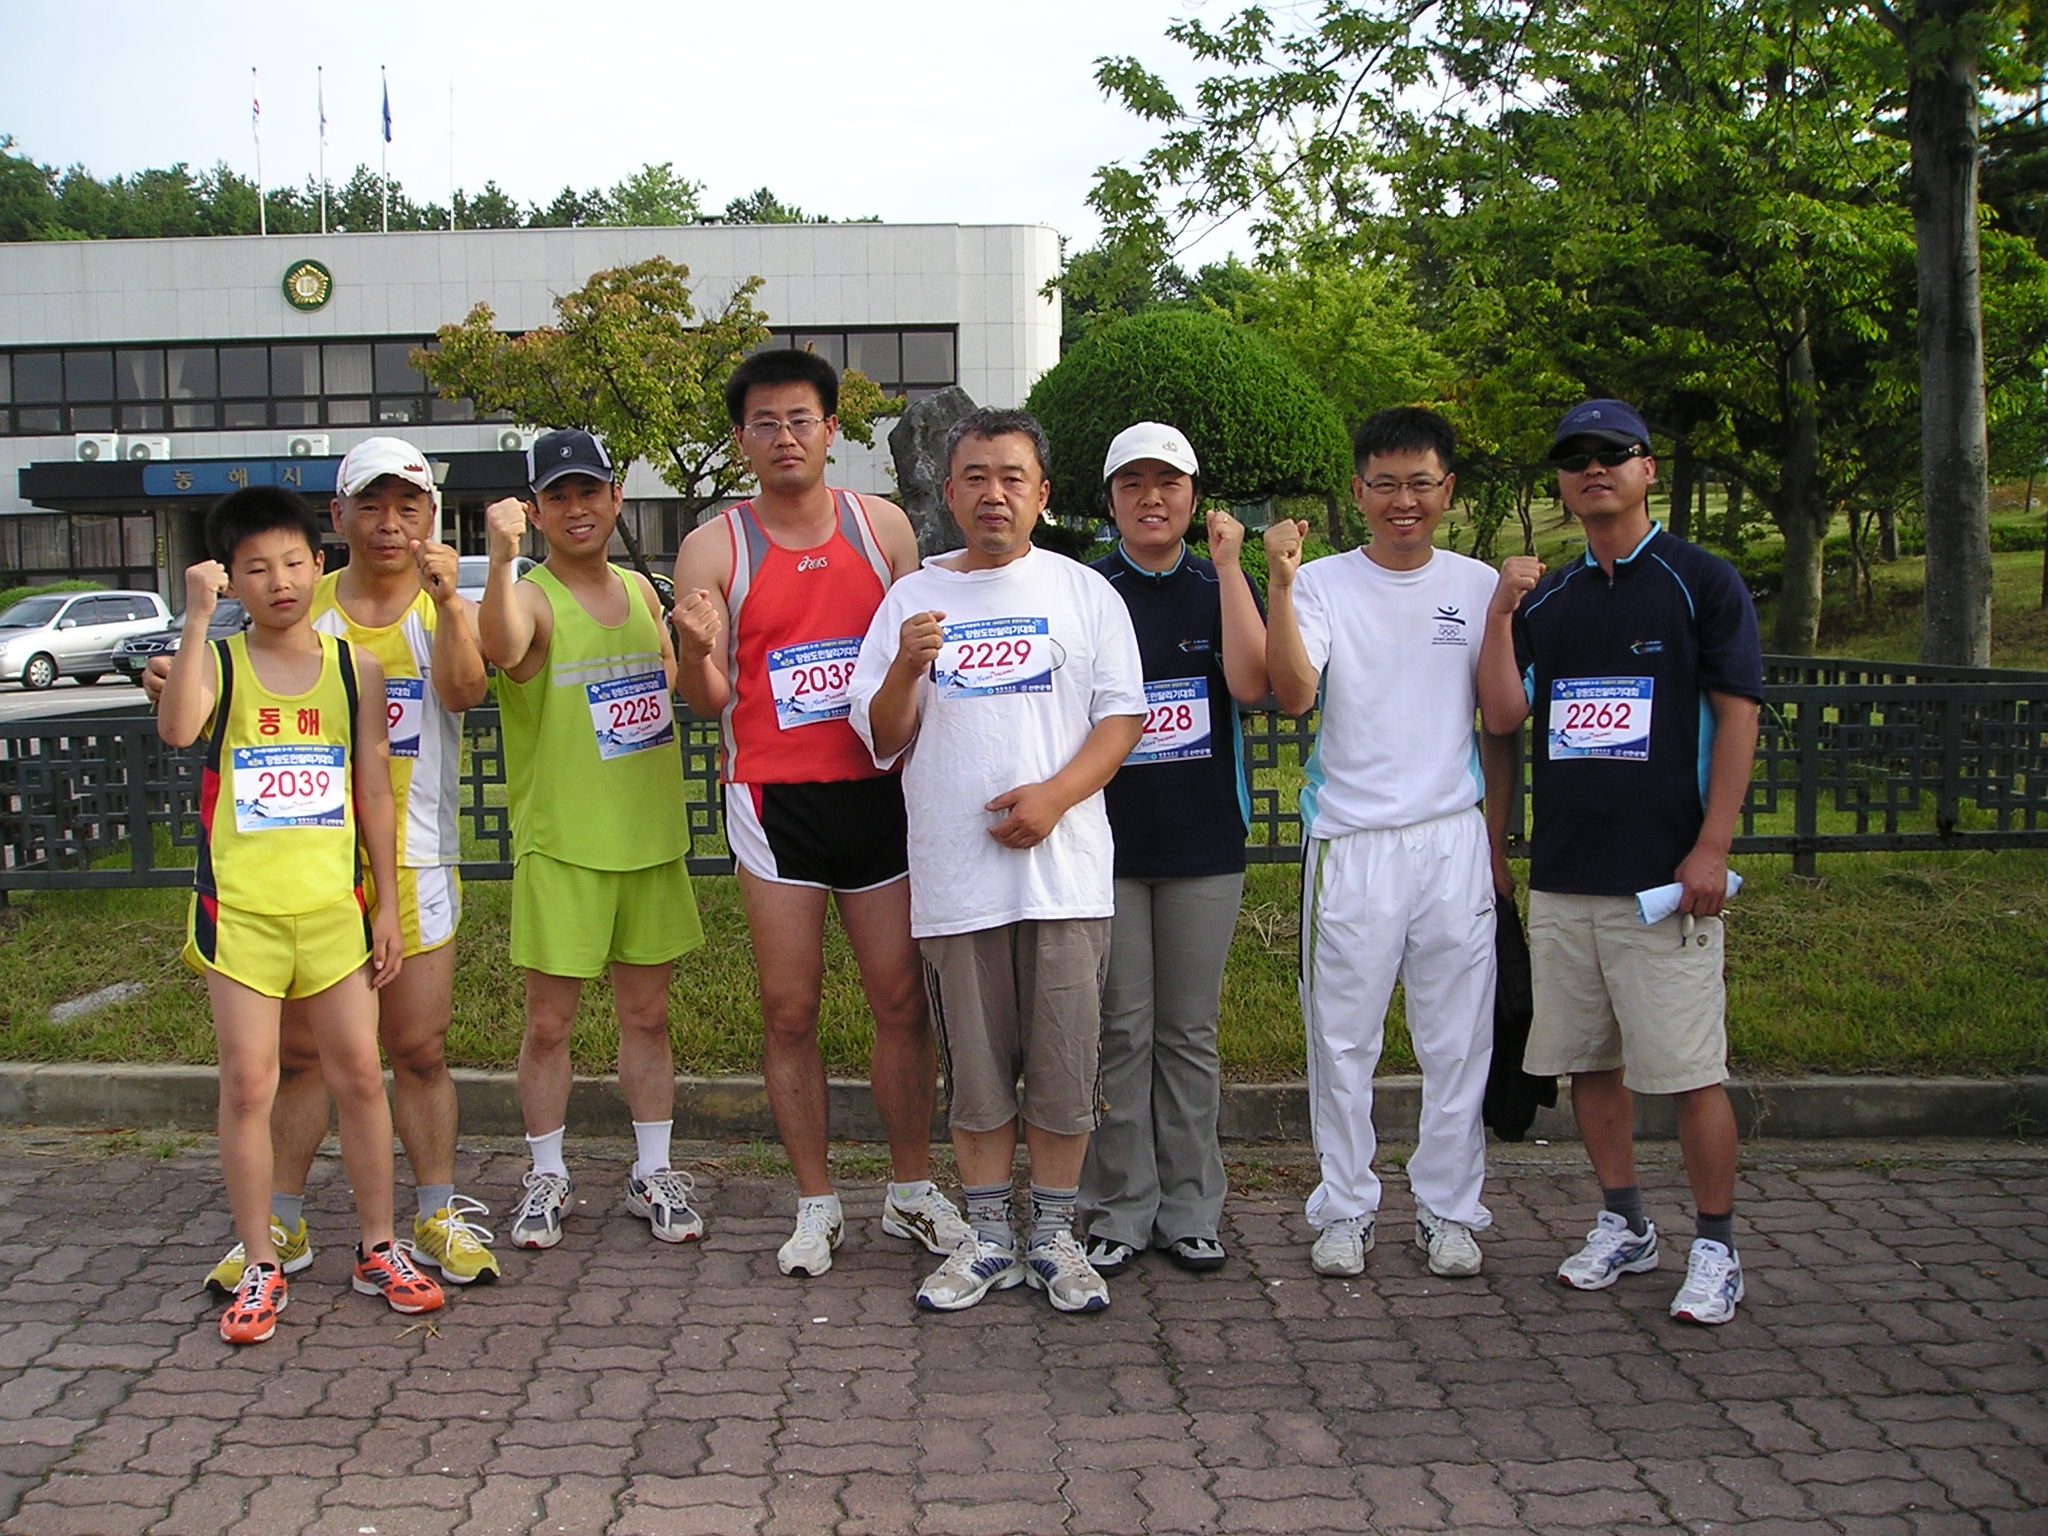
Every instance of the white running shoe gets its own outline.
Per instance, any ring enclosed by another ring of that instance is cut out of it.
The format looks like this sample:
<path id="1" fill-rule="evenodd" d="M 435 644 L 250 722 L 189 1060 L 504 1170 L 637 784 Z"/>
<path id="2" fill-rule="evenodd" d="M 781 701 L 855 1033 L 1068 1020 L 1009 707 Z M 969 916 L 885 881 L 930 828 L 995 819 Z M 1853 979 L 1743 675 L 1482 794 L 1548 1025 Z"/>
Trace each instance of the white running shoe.
<path id="1" fill-rule="evenodd" d="M 1565 1260 L 1557 1272 L 1560 1282 L 1581 1290 L 1607 1289 L 1622 1273 L 1643 1273 L 1658 1267 L 1661 1259 L 1655 1225 L 1648 1222 L 1641 1236 L 1632 1233 L 1625 1219 L 1612 1211 L 1602 1210 L 1582 1249 Z"/>
<path id="2" fill-rule="evenodd" d="M 779 1249 L 777 1259 L 781 1272 L 787 1276 L 799 1272 L 811 1277 L 821 1276 L 832 1268 L 833 1252 L 843 1239 L 844 1227 L 840 1204 L 836 1199 L 799 1200 L 793 1235 Z"/>
<path id="3" fill-rule="evenodd" d="M 509 1235 L 514 1246 L 529 1249 L 549 1249 L 560 1242 L 562 1235 L 562 1209 L 571 1191 L 571 1181 L 565 1176 L 535 1171 L 526 1174 L 523 1180 L 525 1191 L 515 1209 Z"/>
<path id="4" fill-rule="evenodd" d="M 1415 1239 L 1417 1246 L 1426 1252 L 1428 1270 L 1439 1277 L 1459 1278 L 1477 1275 L 1482 1267 L 1483 1255 L 1472 1229 L 1467 1224 L 1439 1219 L 1424 1206 L 1418 1205 L 1416 1213 Z"/>
<path id="5" fill-rule="evenodd" d="M 1090 1262 L 1070 1230 L 1061 1229 L 1045 1240 L 1029 1243 L 1024 1254 L 1025 1279 L 1032 1288 L 1044 1291 L 1055 1309 L 1065 1312 L 1092 1312 L 1104 1309 L 1110 1304 L 1107 1283 Z"/>
<path id="6" fill-rule="evenodd" d="M 1672 1318 L 1707 1325 L 1718 1325 L 1730 1321 L 1744 1295 L 1744 1283 L 1739 1257 L 1732 1249 L 1717 1241 L 1701 1238 L 1694 1241 L 1689 1254 L 1686 1278 L 1669 1308 Z"/>
<path id="7" fill-rule="evenodd" d="M 991 1290 L 1005 1290 L 1024 1282 L 1025 1272 L 1013 1246 L 1001 1246 L 973 1232 L 940 1267 L 924 1280 L 915 1297 L 917 1305 L 928 1310 L 952 1311 L 973 1307 Z"/>
<path id="8" fill-rule="evenodd" d="M 700 1239 L 704 1231 L 703 1219 L 688 1203 L 694 1189 L 692 1175 L 680 1170 L 666 1167 L 652 1172 L 643 1179 L 628 1175 L 625 1203 L 628 1213 L 648 1220 L 654 1236 L 663 1242 L 682 1243 Z"/>
<path id="9" fill-rule="evenodd" d="M 1312 1267 L 1317 1274 L 1334 1277 L 1353 1277 L 1363 1274 L 1365 1257 L 1375 1246 L 1375 1221 L 1371 1215 L 1337 1220 L 1321 1230 L 1314 1243 L 1311 1254 Z"/>
<path id="10" fill-rule="evenodd" d="M 975 1234 L 953 1202 L 932 1186 L 923 1194 L 905 1205 L 886 1197 L 881 1222 L 882 1231 L 887 1236 L 921 1242 L 931 1254 L 950 1255 Z"/>

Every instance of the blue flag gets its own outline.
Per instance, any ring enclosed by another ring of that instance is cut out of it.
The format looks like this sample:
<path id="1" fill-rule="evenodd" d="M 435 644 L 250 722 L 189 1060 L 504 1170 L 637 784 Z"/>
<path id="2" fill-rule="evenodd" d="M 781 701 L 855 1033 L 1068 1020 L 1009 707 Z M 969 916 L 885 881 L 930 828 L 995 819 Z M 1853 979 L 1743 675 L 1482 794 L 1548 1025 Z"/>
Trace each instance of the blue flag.
<path id="1" fill-rule="evenodd" d="M 392 143 L 392 117 L 389 99 L 388 80 L 383 85 L 382 124 L 383 138 L 385 143 Z"/>

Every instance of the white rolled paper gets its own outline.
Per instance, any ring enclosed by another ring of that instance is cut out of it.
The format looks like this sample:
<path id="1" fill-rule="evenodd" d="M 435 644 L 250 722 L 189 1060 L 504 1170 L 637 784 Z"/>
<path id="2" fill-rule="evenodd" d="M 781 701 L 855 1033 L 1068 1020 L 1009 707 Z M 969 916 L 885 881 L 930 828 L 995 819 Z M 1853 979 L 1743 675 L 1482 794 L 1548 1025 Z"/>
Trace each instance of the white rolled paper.
<path id="1" fill-rule="evenodd" d="M 1635 898 L 1642 923 L 1646 926 L 1651 926 L 1676 913 L 1683 895 L 1683 886 L 1676 882 L 1637 893 Z M 1727 874 L 1726 898 L 1731 899 L 1738 893 L 1743 884 L 1742 877 L 1731 869 Z"/>

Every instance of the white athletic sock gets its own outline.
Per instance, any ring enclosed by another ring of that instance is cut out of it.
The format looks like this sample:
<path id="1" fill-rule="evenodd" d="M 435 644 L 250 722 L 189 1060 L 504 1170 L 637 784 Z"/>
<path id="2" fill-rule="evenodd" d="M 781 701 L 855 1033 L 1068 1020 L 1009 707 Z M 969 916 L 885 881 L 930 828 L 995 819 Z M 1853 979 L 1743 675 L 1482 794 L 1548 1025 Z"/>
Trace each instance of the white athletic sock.
<path id="1" fill-rule="evenodd" d="M 563 1154 L 563 1143 L 566 1127 L 538 1137 L 530 1136 L 526 1137 L 533 1163 L 533 1172 L 568 1178 L 568 1172 Z"/>
<path id="2" fill-rule="evenodd" d="M 933 1189 L 932 1180 L 924 1179 L 910 1182 L 891 1182 L 888 1187 L 888 1201 L 906 1209 Z"/>
<path id="3" fill-rule="evenodd" d="M 632 1122 L 637 1148 L 637 1159 L 632 1170 L 633 1178 L 643 1179 L 652 1173 L 671 1166 L 670 1155 L 672 1119 L 656 1122 Z"/>

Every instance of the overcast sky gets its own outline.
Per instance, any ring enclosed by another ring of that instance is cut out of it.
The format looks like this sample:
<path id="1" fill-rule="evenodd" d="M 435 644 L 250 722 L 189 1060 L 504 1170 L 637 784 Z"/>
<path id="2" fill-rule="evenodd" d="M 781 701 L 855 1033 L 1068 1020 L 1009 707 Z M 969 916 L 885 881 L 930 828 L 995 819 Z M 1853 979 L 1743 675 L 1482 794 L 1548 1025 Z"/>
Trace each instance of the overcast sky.
<path id="1" fill-rule="evenodd" d="M 100 177 L 183 161 L 200 170 L 221 160 L 254 177 L 250 66 L 262 105 L 262 169 L 266 185 L 303 184 L 318 163 L 316 66 L 324 66 L 329 180 L 380 157 L 379 65 L 386 66 L 394 124 L 389 171 L 416 200 L 446 202 L 451 182 L 473 192 L 492 178 L 522 202 L 547 202 L 565 185 L 606 187 L 646 163 L 673 162 L 679 174 L 704 183 L 707 209 L 764 184 L 808 211 L 902 222 L 1043 223 L 1087 246 L 1099 230 L 1084 201 L 1097 165 L 1143 154 L 1156 130 L 1104 101 L 1093 80 L 1096 58 L 1134 52 L 1186 87 L 1197 74 L 1163 29 L 1177 15 L 1227 16 L 1230 0 L 1040 0 L 1029 6 L 971 6 L 948 0 L 855 3 L 611 0 L 310 7 L 269 0 L 190 0 L 178 5 L 112 0 L 84 9 L 47 0 L 0 0 L 0 130 L 38 162 L 83 165 Z M 1215 240 L 1192 254 L 1200 261 L 1225 254 Z"/>

